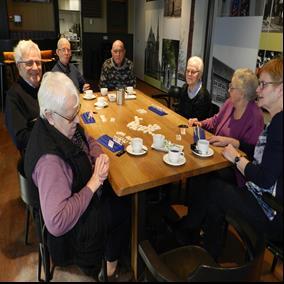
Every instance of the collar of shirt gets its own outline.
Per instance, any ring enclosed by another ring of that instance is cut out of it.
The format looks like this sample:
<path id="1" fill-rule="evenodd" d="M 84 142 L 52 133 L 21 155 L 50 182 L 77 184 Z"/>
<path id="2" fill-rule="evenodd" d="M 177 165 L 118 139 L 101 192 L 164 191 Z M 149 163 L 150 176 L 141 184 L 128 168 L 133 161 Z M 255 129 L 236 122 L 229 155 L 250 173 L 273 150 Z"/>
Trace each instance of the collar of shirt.
<path id="1" fill-rule="evenodd" d="M 125 64 L 126 64 L 126 59 L 124 58 L 121 65 L 119 67 L 113 60 L 113 58 L 111 58 L 111 62 L 113 67 L 116 69 L 123 69 Z"/>
<path id="2" fill-rule="evenodd" d="M 197 95 L 200 90 L 202 86 L 202 82 L 200 80 L 196 85 L 194 89 L 191 91 L 189 88 L 189 86 L 187 92 L 188 92 L 188 96 L 191 100 L 192 99 Z"/>
<path id="3" fill-rule="evenodd" d="M 59 59 L 57 63 L 60 69 L 61 69 L 63 73 L 68 74 L 70 73 L 70 68 L 69 64 L 67 65 L 62 64 L 60 60 Z"/>

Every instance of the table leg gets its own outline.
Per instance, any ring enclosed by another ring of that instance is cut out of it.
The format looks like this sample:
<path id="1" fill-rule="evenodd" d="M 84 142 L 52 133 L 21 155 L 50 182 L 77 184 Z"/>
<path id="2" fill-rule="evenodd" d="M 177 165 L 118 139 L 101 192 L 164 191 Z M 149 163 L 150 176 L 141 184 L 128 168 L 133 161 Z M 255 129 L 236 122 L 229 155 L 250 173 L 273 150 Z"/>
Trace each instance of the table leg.
<path id="1" fill-rule="evenodd" d="M 131 236 L 131 267 L 134 274 L 135 281 L 139 278 L 139 277 L 142 271 L 143 265 L 138 252 L 138 243 L 144 238 L 145 218 L 145 192 L 140 192 L 132 195 L 132 213 Z"/>

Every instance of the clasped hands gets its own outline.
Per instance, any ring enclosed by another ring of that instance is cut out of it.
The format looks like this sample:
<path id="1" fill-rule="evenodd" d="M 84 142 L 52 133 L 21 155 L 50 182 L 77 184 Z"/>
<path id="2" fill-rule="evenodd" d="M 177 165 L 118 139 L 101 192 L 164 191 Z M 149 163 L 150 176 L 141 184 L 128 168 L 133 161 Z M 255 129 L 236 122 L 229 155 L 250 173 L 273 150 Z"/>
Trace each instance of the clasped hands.
<path id="1" fill-rule="evenodd" d="M 108 176 L 109 168 L 109 157 L 105 154 L 100 154 L 96 159 L 93 174 L 89 181 L 88 180 L 87 186 L 94 192 L 103 184 L 104 180 L 106 180 Z"/>

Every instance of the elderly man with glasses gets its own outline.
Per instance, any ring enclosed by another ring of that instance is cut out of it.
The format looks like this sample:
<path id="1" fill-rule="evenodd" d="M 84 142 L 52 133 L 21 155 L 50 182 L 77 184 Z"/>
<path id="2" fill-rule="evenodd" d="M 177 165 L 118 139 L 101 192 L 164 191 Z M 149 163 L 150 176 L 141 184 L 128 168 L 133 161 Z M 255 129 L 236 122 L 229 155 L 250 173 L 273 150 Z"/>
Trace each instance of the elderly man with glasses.
<path id="1" fill-rule="evenodd" d="M 42 75 L 41 55 L 40 50 L 37 44 L 30 40 L 21 40 L 14 50 L 15 62 L 19 72 L 19 78 L 11 87 L 7 92 L 5 113 L 6 127 L 22 157 L 24 154 L 34 122 L 39 115 L 39 108 L 37 99 L 37 95 Z M 19 166 L 19 170 L 22 175 L 24 175 L 22 159 L 20 161 Z"/>
<path id="2" fill-rule="evenodd" d="M 121 273 L 118 268 L 118 260 L 121 254 L 127 247 L 129 238 L 130 220 L 130 199 L 117 197 L 112 190 L 107 180 L 110 165 L 108 156 L 104 153 L 95 139 L 87 135 L 79 124 L 79 112 L 80 108 L 78 91 L 70 79 L 61 72 L 47 72 L 43 77 L 42 83 L 39 91 L 38 98 L 40 109 L 40 117 L 34 126 L 25 156 L 25 170 L 28 178 L 35 191 L 39 193 L 40 206 L 47 231 L 47 242 L 53 263 L 60 265 L 74 264 L 80 266 L 84 272 L 102 281 L 102 273 L 98 276 L 101 265 L 102 257 L 107 261 L 107 273 L 109 282 L 120 279 L 126 281 L 131 279 L 131 273 Z"/>
<path id="3" fill-rule="evenodd" d="M 53 72 L 57 71 L 61 72 L 65 74 L 72 80 L 74 84 L 80 92 L 90 89 L 90 85 L 86 82 L 83 76 L 79 71 L 74 64 L 70 63 L 71 57 L 72 55 L 70 42 L 65 38 L 61 38 L 58 40 L 56 54 L 57 54 L 59 59 L 55 65 L 52 70 Z"/>
<path id="4" fill-rule="evenodd" d="M 136 78 L 133 73 L 133 63 L 129 59 L 125 57 L 126 52 L 123 41 L 117 40 L 113 42 L 111 51 L 112 57 L 106 60 L 103 64 L 101 72 L 99 85 L 101 88 L 104 87 L 114 90 L 113 89 L 122 87 L 123 88 L 130 86 L 136 87 Z"/>

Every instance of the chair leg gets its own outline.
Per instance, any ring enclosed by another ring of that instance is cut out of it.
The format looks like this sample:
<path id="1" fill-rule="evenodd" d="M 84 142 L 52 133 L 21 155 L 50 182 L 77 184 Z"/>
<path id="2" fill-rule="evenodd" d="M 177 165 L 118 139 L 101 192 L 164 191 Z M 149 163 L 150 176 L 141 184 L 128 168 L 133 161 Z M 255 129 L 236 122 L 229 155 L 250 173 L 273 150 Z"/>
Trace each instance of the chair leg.
<path id="1" fill-rule="evenodd" d="M 274 272 L 276 265 L 278 261 L 278 256 L 276 255 L 274 255 L 272 265 L 270 270 L 272 274 Z"/>
<path id="2" fill-rule="evenodd" d="M 26 216 L 25 231 L 25 245 L 29 244 L 28 243 L 29 226 L 30 216 L 30 209 L 28 205 L 26 205 Z"/>
<path id="3" fill-rule="evenodd" d="M 103 276 L 103 280 L 104 282 L 108 282 L 107 271 L 107 263 L 105 259 L 103 257 L 102 262 Z"/>

